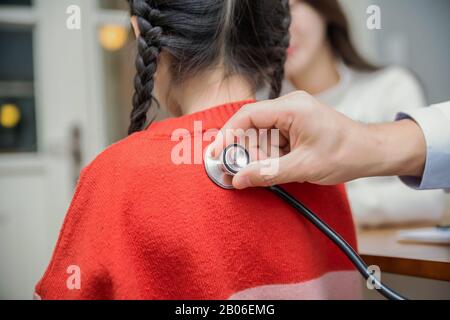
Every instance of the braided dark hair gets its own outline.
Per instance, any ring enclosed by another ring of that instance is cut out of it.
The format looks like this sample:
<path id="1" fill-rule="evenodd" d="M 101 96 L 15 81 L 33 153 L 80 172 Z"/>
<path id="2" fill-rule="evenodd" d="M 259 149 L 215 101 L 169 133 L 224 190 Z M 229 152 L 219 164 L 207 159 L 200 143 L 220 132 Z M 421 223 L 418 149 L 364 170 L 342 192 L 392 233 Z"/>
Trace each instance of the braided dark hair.
<path id="1" fill-rule="evenodd" d="M 140 33 L 137 40 L 138 52 L 136 63 L 137 74 L 135 78 L 135 89 L 129 134 L 142 130 L 147 120 L 147 114 L 153 103 L 159 104 L 152 94 L 158 58 L 162 50 L 170 54 L 172 81 L 179 83 L 209 68 L 220 65 L 225 67 L 226 76 L 236 74 L 244 76 L 253 86 L 255 91 L 265 84 L 270 85 L 270 98 L 275 98 L 280 95 L 284 74 L 284 66 L 286 58 L 286 51 L 289 45 L 289 29 L 290 23 L 289 0 L 128 0 L 132 15 L 136 17 Z"/>
<path id="2" fill-rule="evenodd" d="M 289 29 L 291 22 L 290 14 L 286 15 L 286 12 L 289 12 L 289 0 L 281 0 L 281 5 L 277 8 L 278 12 L 279 10 L 278 15 L 284 17 L 281 21 L 281 28 L 286 31 L 285 35 L 275 40 L 273 44 L 274 52 L 275 53 L 274 60 L 277 64 L 274 69 L 271 81 L 271 92 L 269 97 L 272 99 L 278 98 L 282 90 L 282 85 L 285 73 L 286 52 L 290 44 L 290 40 Z"/>

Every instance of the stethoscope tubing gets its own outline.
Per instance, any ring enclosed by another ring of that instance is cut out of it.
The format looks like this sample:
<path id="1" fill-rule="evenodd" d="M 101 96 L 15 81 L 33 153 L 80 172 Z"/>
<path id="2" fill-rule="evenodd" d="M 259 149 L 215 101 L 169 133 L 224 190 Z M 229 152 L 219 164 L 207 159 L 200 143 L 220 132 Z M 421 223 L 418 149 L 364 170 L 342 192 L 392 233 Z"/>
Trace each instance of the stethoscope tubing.
<path id="1" fill-rule="evenodd" d="M 370 273 L 366 264 L 356 251 L 336 232 L 328 225 L 309 209 L 279 186 L 272 186 L 267 188 L 269 190 L 278 196 L 294 208 L 304 217 L 331 240 L 349 259 L 359 272 L 366 280 L 370 278 L 375 289 L 386 298 L 390 300 L 408 300 L 385 285 Z"/>

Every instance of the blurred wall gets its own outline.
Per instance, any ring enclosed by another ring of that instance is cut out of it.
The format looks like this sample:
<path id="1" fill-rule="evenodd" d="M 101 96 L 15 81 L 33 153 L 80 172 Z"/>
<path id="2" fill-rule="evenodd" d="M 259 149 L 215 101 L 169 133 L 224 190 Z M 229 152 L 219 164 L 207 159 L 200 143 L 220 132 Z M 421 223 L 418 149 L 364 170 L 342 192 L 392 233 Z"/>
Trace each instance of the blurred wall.
<path id="1" fill-rule="evenodd" d="M 431 1 L 421 0 L 340 0 L 348 15 L 352 28 L 353 37 L 362 53 L 370 59 L 381 65 L 387 65 L 392 64 L 401 65 L 415 72 L 425 87 L 429 103 L 435 103 L 450 100 L 450 61 L 449 57 L 450 47 L 449 33 L 450 29 L 450 0 L 435 0 Z M 381 11 L 382 30 L 368 30 L 366 26 L 367 15 L 366 10 L 370 4 L 378 5 Z"/>
<path id="2" fill-rule="evenodd" d="M 413 70 L 420 78 L 425 87 L 429 103 L 435 103 L 450 100 L 450 38 L 449 34 L 450 28 L 450 0 L 435 0 L 431 1 L 417 0 L 374 0 L 373 4 L 378 4 L 382 10 L 382 18 L 383 30 L 376 32 L 375 38 L 378 56 L 380 63 L 394 63 L 403 65 Z"/>

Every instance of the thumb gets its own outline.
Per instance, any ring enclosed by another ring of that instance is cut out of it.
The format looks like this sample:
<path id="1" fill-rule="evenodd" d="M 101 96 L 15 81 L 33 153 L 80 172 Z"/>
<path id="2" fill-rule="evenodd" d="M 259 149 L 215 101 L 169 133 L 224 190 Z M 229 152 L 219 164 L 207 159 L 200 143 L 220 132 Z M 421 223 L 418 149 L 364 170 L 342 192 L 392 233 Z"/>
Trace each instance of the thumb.
<path id="1" fill-rule="evenodd" d="M 280 158 L 275 158 L 254 162 L 241 170 L 233 179 L 233 186 L 237 189 L 243 189 L 251 187 L 264 187 L 293 182 L 298 179 L 296 174 L 290 168 L 294 167 L 292 156 L 293 155 L 289 154 Z"/>

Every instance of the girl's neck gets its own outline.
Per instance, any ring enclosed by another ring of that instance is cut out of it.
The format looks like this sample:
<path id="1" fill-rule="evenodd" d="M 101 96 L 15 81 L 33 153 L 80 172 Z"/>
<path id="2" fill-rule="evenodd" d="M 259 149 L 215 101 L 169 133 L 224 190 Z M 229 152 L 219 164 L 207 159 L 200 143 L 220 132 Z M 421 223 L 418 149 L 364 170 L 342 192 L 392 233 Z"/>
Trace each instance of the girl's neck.
<path id="1" fill-rule="evenodd" d="M 212 71 L 200 75 L 186 81 L 175 96 L 176 102 L 182 115 L 190 114 L 204 110 L 214 106 L 220 105 L 232 102 L 255 99 L 255 94 L 253 89 L 249 82 L 244 77 L 237 75 L 232 75 L 224 77 L 223 72 L 216 71 Z"/>
<path id="2" fill-rule="evenodd" d="M 339 83 L 340 79 L 336 59 L 329 45 L 327 44 L 306 68 L 301 73 L 293 75 L 292 77 L 288 79 L 294 86 L 297 90 L 302 90 L 314 95 L 321 93 L 333 87 Z"/>

